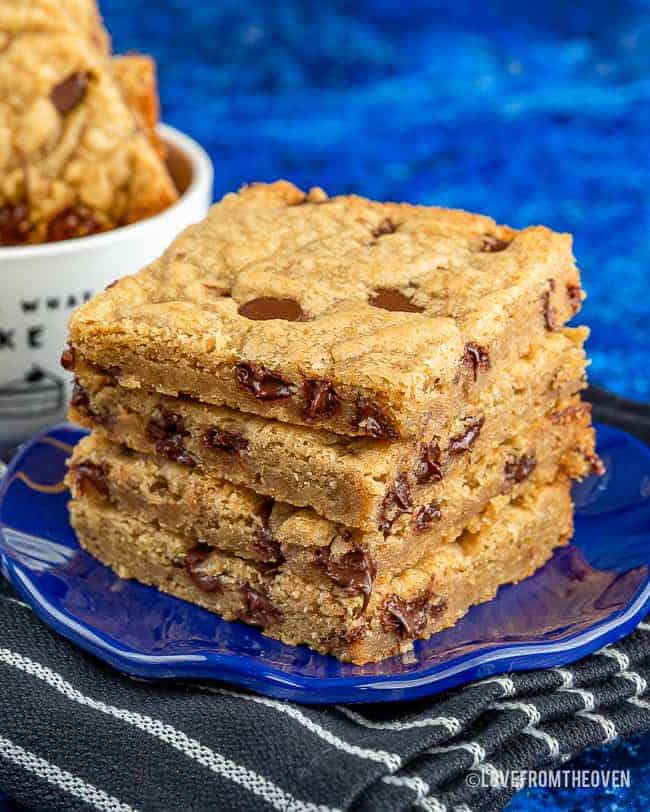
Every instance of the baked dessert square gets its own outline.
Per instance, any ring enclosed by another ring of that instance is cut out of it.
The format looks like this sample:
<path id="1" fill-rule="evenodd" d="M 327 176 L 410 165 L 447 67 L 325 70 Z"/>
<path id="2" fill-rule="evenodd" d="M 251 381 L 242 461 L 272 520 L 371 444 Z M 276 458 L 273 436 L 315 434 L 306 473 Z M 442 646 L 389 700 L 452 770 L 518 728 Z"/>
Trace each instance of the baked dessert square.
<path id="1" fill-rule="evenodd" d="M 62 4 L 51 0 L 15 0 L 0 5 L 0 244 L 9 245 L 61 240 L 86 235 L 139 220 L 159 212 L 177 199 L 177 192 L 160 156 L 141 128 L 137 113 L 130 108 L 113 74 L 107 54 L 108 43 L 93 4 L 70 0 Z"/>
<path id="2" fill-rule="evenodd" d="M 158 260 L 138 274 L 119 281 L 76 312 L 70 323 L 70 343 L 77 360 L 111 372 L 124 388 L 144 388 L 174 397 L 180 396 L 348 436 L 365 436 L 389 441 L 427 437 L 548 332 L 558 330 L 578 309 L 583 296 L 569 236 L 539 226 L 517 231 L 483 216 L 431 207 L 374 202 L 353 196 L 329 197 L 319 188 L 305 193 L 288 182 L 250 186 L 216 204 L 203 222 L 185 230 Z"/>
<path id="3" fill-rule="evenodd" d="M 485 387 L 475 402 L 463 404 L 435 436 L 422 442 L 404 441 L 391 442 L 344 436 L 308 427 L 295 426 L 196 401 L 123 386 L 111 375 L 76 363 L 77 382 L 73 396 L 71 414 L 73 421 L 102 433 L 139 452 L 180 463 L 185 468 L 211 473 L 235 484 L 244 485 L 265 496 L 301 507 L 312 507 L 318 514 L 351 527 L 390 535 L 409 521 L 415 521 L 418 510 L 435 502 L 442 511 L 443 520 L 462 509 L 452 495 L 456 482 L 471 477 L 486 455 L 502 461 L 500 473 L 495 471 L 494 487 L 501 487 L 508 478 L 504 471 L 505 459 L 511 463 L 519 456 L 532 454 L 525 442 L 549 414 L 558 413 L 575 401 L 574 396 L 583 387 L 586 361 L 582 345 L 586 330 L 566 328 L 546 335 L 527 355 L 502 370 L 502 376 Z M 589 460 L 593 451 L 593 434 L 589 427 L 582 445 L 583 460 Z"/>
<path id="4" fill-rule="evenodd" d="M 407 651 L 415 641 L 456 622 L 471 606 L 491 598 L 500 586 L 528 577 L 571 537 L 572 523 L 571 481 L 600 470 L 589 407 L 579 399 L 586 380 L 585 329 L 565 326 L 584 298 L 568 237 L 538 227 L 516 231 L 479 215 L 348 197 L 330 198 L 320 189 L 303 192 L 284 181 L 247 188 L 214 206 L 205 221 L 184 231 L 161 258 L 134 276 L 121 279 L 74 313 L 62 364 L 76 375 L 70 418 L 92 430 L 70 459 L 71 518 L 82 546 L 117 572 L 214 610 L 225 618 L 260 626 L 267 635 L 362 664 Z"/>
<path id="5" fill-rule="evenodd" d="M 227 620 L 239 620 L 262 628 L 266 634 L 290 644 L 305 644 L 318 651 L 361 665 L 408 651 L 415 641 L 455 623 L 471 606 L 493 598 L 500 585 L 525 579 L 549 559 L 554 549 L 568 540 L 572 532 L 572 505 L 568 479 L 560 479 L 552 484 L 529 490 L 517 500 L 491 504 L 476 531 L 464 531 L 455 540 L 423 555 L 415 567 L 405 569 L 396 576 L 379 579 L 365 602 L 352 592 L 305 579 L 283 565 L 271 567 L 195 543 L 193 539 L 167 530 L 128 512 L 81 497 L 71 503 L 72 519 L 82 546 L 122 577 L 136 579 L 216 612 Z"/>

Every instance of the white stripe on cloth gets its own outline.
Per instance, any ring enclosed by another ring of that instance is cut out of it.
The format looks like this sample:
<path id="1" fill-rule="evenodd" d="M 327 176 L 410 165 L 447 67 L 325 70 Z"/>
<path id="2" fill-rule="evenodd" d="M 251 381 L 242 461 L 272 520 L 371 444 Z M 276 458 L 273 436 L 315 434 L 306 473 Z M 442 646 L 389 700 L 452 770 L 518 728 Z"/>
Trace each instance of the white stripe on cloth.
<path id="1" fill-rule="evenodd" d="M 63 769 L 30 751 L 23 748 L 9 739 L 0 735 L 0 756 L 45 780 L 49 783 L 56 786 L 69 795 L 73 795 L 101 812 L 137 812 L 132 806 L 122 802 L 95 786 L 86 782 L 79 777 Z"/>
<path id="2" fill-rule="evenodd" d="M 429 784 L 421 778 L 416 776 L 398 776 L 388 775 L 381 778 L 383 783 L 400 787 L 407 787 L 416 793 L 416 799 L 419 799 L 429 794 L 430 790 Z"/>
<path id="3" fill-rule="evenodd" d="M 447 812 L 447 806 L 433 796 L 429 796 L 416 800 L 413 804 L 429 812 Z"/>
<path id="4" fill-rule="evenodd" d="M 59 674 L 46 666 L 8 649 L 0 648 L 0 661 L 39 679 L 70 700 L 125 722 L 162 741 L 214 773 L 244 788 L 265 801 L 274 808 L 286 812 L 332 812 L 330 807 L 298 799 L 261 775 L 231 760 L 170 725 L 149 716 L 110 705 L 82 694 Z"/>
<path id="5" fill-rule="evenodd" d="M 487 678 L 472 684 L 475 685 L 484 685 L 492 683 L 499 684 L 504 691 L 503 696 L 509 697 L 514 696 L 516 691 L 514 683 L 510 677 L 503 676 L 499 677 Z"/>
<path id="6" fill-rule="evenodd" d="M 445 746 L 429 748 L 426 752 L 433 754 L 439 754 L 451 752 L 457 750 L 464 750 L 470 753 L 473 758 L 471 769 L 477 769 L 486 760 L 486 753 L 483 747 L 475 740 L 470 742 L 462 742 L 457 744 Z"/>
<path id="7" fill-rule="evenodd" d="M 537 727 L 541 720 L 541 716 L 534 704 L 523 702 L 508 702 L 501 701 L 493 703 L 490 707 L 494 709 L 505 709 L 518 710 L 524 712 L 528 719 L 528 723 L 522 732 L 537 738 L 545 742 L 552 757 L 557 758 L 560 754 L 560 744 L 557 738 Z"/>
<path id="8" fill-rule="evenodd" d="M 629 670 L 630 662 L 629 657 L 624 653 L 611 646 L 598 650 L 597 654 L 616 660 L 619 666 L 619 673 L 615 675 L 634 683 L 636 695 L 644 694 L 647 690 L 647 683 L 646 679 L 636 672 Z"/>
<path id="9" fill-rule="evenodd" d="M 300 723 L 304 727 L 337 749 L 360 758 L 382 763 L 393 773 L 402 766 L 402 759 L 398 754 L 385 751 L 361 747 L 350 743 L 337 736 L 308 717 L 292 704 L 257 695 L 241 693 L 237 691 L 205 685 L 201 685 L 200 689 L 209 692 L 233 697 L 270 707 L 289 716 Z"/>
<path id="10" fill-rule="evenodd" d="M 559 688 L 558 692 L 572 693 L 580 696 L 585 706 L 584 710 L 577 711 L 576 715 L 590 720 L 600 725 L 604 732 L 605 736 L 604 742 L 609 743 L 615 740 L 618 736 L 617 730 L 613 722 L 601 714 L 594 713 L 596 702 L 593 693 L 584 689 L 573 688 L 571 689 Z"/>
<path id="11" fill-rule="evenodd" d="M 572 688 L 574 684 L 574 676 L 572 672 L 566 669 L 559 667 L 555 667 L 550 669 L 559 676 L 562 682 L 562 688 Z"/>
<path id="12" fill-rule="evenodd" d="M 628 697 L 627 701 L 636 706 L 645 710 L 650 710 L 650 701 L 644 700 L 637 696 Z"/>
<path id="13" fill-rule="evenodd" d="M 448 716 L 431 717 L 404 722 L 397 721 L 377 722 L 368 719 L 345 706 L 335 706 L 337 711 L 341 712 L 353 721 L 360 725 L 369 729 L 380 730 L 402 731 L 433 726 L 443 726 L 453 735 L 457 735 L 461 730 L 461 723 L 456 717 Z"/>
<path id="14" fill-rule="evenodd" d="M 588 712 L 585 710 L 582 711 L 578 711 L 576 715 L 587 719 L 600 725 L 605 734 L 604 743 L 609 743 L 615 740 L 618 736 L 618 732 L 613 722 L 602 715 Z"/>

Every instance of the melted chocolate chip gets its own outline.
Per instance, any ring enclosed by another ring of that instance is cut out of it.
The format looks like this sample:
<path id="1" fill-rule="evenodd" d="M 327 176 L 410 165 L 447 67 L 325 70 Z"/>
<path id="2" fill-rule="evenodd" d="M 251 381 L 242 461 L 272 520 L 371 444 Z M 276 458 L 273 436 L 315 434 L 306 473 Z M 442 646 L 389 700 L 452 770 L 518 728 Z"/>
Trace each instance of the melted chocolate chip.
<path id="1" fill-rule="evenodd" d="M 56 242 L 96 234 L 102 230 L 100 225 L 89 211 L 73 207 L 70 207 L 60 212 L 49 222 L 47 230 L 47 242 Z"/>
<path id="2" fill-rule="evenodd" d="M 278 319 L 290 321 L 300 321 L 304 319 L 304 314 L 298 302 L 289 298 L 260 297 L 249 301 L 239 307 L 238 312 L 240 315 L 252 320 L 263 320 Z"/>
<path id="3" fill-rule="evenodd" d="M 303 385 L 303 392 L 305 400 L 305 406 L 303 410 L 303 417 L 307 422 L 311 422 L 316 419 L 321 418 L 330 418 L 335 414 L 339 407 L 340 400 L 331 382 L 323 379 L 307 379 Z"/>
<path id="4" fill-rule="evenodd" d="M 380 408 L 366 400 L 361 394 L 357 399 L 356 403 L 355 414 L 351 425 L 358 429 L 362 429 L 365 435 L 378 439 L 398 439 L 398 433 L 394 426 L 388 417 L 382 412 Z"/>
<path id="5" fill-rule="evenodd" d="M 469 342 L 465 346 L 463 358 L 463 364 L 472 370 L 474 381 L 476 381 L 479 371 L 484 372 L 489 369 L 490 363 L 488 351 L 483 347 L 473 342 Z"/>
<path id="6" fill-rule="evenodd" d="M 431 524 L 441 519 L 441 510 L 439 504 L 436 502 L 431 502 L 431 504 L 420 506 L 417 510 L 414 517 L 414 525 L 417 532 L 423 532 L 429 528 Z"/>
<path id="7" fill-rule="evenodd" d="M 210 555 L 212 551 L 208 545 L 200 543 L 187 552 L 185 559 L 185 569 L 187 574 L 197 588 L 206 593 L 223 593 L 224 590 L 223 583 L 220 577 L 201 572 L 198 568 Z"/>
<path id="8" fill-rule="evenodd" d="M 511 481 L 519 483 L 525 480 L 535 470 L 537 463 L 534 453 L 529 454 L 525 454 L 511 461 L 506 462 L 504 469 L 504 476 L 507 481 Z"/>
<path id="9" fill-rule="evenodd" d="M 585 458 L 588 463 L 590 467 L 590 473 L 597 476 L 603 476 L 606 472 L 606 468 L 603 462 L 597 455 L 593 454 L 588 454 Z"/>
<path id="10" fill-rule="evenodd" d="M 81 384 L 75 376 L 70 404 L 81 414 L 91 418 L 99 419 L 98 416 L 90 406 L 90 397 L 86 389 Z"/>
<path id="11" fill-rule="evenodd" d="M 415 638 L 425 630 L 428 619 L 436 617 L 444 611 L 446 605 L 444 600 L 435 605 L 431 605 L 431 595 L 429 591 L 412 601 L 406 601 L 395 594 L 391 596 L 383 603 L 383 624 L 386 629 L 394 632 L 403 639 Z"/>
<path id="12" fill-rule="evenodd" d="M 253 589 L 247 582 L 241 586 L 241 592 L 245 602 L 245 608 L 240 612 L 239 617 L 242 621 L 258 626 L 265 627 L 274 623 L 281 622 L 283 616 L 281 611 L 273 605 L 267 593 L 264 591 Z"/>
<path id="13" fill-rule="evenodd" d="M 486 234 L 483 238 L 481 249 L 482 252 L 490 252 L 488 253 L 500 252 L 508 248 L 510 244 L 510 242 L 494 235 Z"/>
<path id="14" fill-rule="evenodd" d="M 380 221 L 380 223 L 374 228 L 372 232 L 372 236 L 376 239 L 384 235 L 390 234 L 394 233 L 397 229 L 397 225 L 388 217 Z"/>
<path id="15" fill-rule="evenodd" d="M 379 529 L 383 531 L 387 536 L 398 517 L 404 513 L 410 512 L 412 504 L 410 488 L 406 474 L 401 473 L 396 479 L 392 487 L 387 491 L 383 501 L 380 516 Z"/>
<path id="16" fill-rule="evenodd" d="M 21 204 L 13 206 L 7 205 L 0 207 L 0 245 L 8 246 L 22 244 L 29 238 L 30 226 L 27 207 Z"/>
<path id="17" fill-rule="evenodd" d="M 288 398 L 296 391 L 296 387 L 288 381 L 275 374 L 269 372 L 263 368 L 252 364 L 242 363 L 234 367 L 234 373 L 240 385 L 260 400 L 275 400 Z"/>
<path id="18" fill-rule="evenodd" d="M 146 427 L 146 435 L 155 442 L 156 453 L 178 463 L 192 467 L 196 465 L 196 461 L 185 447 L 185 438 L 191 433 L 186 430 L 183 417 L 179 414 L 173 413 L 163 408 L 158 408 L 153 413 Z"/>
<path id="19" fill-rule="evenodd" d="M 580 285 L 572 285 L 570 284 L 566 286 L 567 296 L 571 308 L 573 313 L 577 313 L 581 306 L 582 300 L 582 293 Z"/>
<path id="20" fill-rule="evenodd" d="M 90 76 L 88 72 L 74 72 L 54 86 L 50 93 L 50 100 L 61 115 L 65 115 L 69 112 L 81 102 L 85 96 L 87 89 Z"/>
<path id="21" fill-rule="evenodd" d="M 437 442 L 424 443 L 419 445 L 420 455 L 415 467 L 414 473 L 417 484 L 425 484 L 431 481 L 438 481 L 442 480 L 444 475 L 441 464 L 441 452 Z"/>
<path id="22" fill-rule="evenodd" d="M 557 326 L 555 322 L 555 316 L 554 311 L 551 305 L 551 294 L 555 288 L 555 283 L 553 279 L 549 279 L 549 289 L 542 296 L 542 301 L 543 315 L 545 327 L 548 331 L 554 331 Z"/>
<path id="23" fill-rule="evenodd" d="M 282 553 L 280 544 L 273 536 L 271 529 L 267 526 L 263 526 L 256 531 L 254 537 L 254 545 L 259 552 L 265 557 L 265 560 L 272 562 L 275 567 L 283 562 L 284 558 Z"/>
<path id="24" fill-rule="evenodd" d="M 85 495 L 89 486 L 100 496 L 105 499 L 109 499 L 109 488 L 108 481 L 109 467 L 107 463 L 93 463 L 89 461 L 84 461 L 74 465 L 70 469 L 73 475 L 75 488 L 79 496 Z"/>
<path id="25" fill-rule="evenodd" d="M 466 421 L 466 428 L 462 433 L 451 438 L 448 447 L 448 452 L 450 456 L 458 456 L 465 452 L 469 451 L 478 438 L 484 422 L 484 416 L 476 418 L 471 418 Z"/>
<path id="26" fill-rule="evenodd" d="M 249 442 L 247 438 L 240 434 L 214 426 L 206 430 L 203 436 L 203 443 L 207 448 L 219 450 L 234 455 L 247 451 L 249 447 Z"/>
<path id="27" fill-rule="evenodd" d="M 369 301 L 369 304 L 375 307 L 394 312 L 403 312 L 422 313 L 424 308 L 415 304 L 408 298 L 398 290 L 392 289 L 379 289 Z"/>
<path id="28" fill-rule="evenodd" d="M 63 350 L 60 361 L 61 365 L 65 370 L 70 371 L 74 369 L 75 365 L 75 354 L 74 349 L 68 346 Z"/>
<path id="29" fill-rule="evenodd" d="M 376 564 L 365 548 L 356 546 L 337 558 L 332 558 L 330 547 L 322 548 L 317 555 L 317 564 L 331 580 L 349 594 L 356 595 L 363 594 L 363 603 L 359 613 L 363 613 L 367 607 L 376 573 Z"/>

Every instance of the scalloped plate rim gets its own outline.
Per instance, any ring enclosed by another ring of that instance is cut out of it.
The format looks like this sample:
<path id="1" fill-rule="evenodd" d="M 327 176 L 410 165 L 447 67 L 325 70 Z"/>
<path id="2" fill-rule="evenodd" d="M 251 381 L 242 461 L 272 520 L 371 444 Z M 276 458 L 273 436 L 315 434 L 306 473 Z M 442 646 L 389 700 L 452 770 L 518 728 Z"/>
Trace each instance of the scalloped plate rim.
<path id="1" fill-rule="evenodd" d="M 81 648 L 128 676 L 149 681 L 186 680 L 215 680 L 231 683 L 275 698 L 288 699 L 306 704 L 346 704 L 417 699 L 478 680 L 497 678 L 511 672 L 566 665 L 628 634 L 650 610 L 650 572 L 637 588 L 633 597 L 625 606 L 580 631 L 554 641 L 530 641 L 491 645 L 477 653 L 461 654 L 444 663 L 422 667 L 422 671 L 402 675 L 362 675 L 323 677 L 291 673 L 261 661 L 251 654 L 202 650 L 201 654 L 154 655 L 140 652 L 56 607 L 29 580 L 20 564 L 14 561 L 0 548 L 0 570 L 37 616 L 51 628 Z M 0 483 L 0 506 L 4 501 L 10 480 L 26 454 L 46 437 L 59 430 L 73 431 L 81 437 L 85 432 L 69 423 L 60 423 L 39 433 L 19 448 Z M 634 445 L 650 464 L 650 450 L 635 437 L 608 425 L 607 432 L 627 444 Z M 180 600 L 161 593 L 164 600 Z M 4 526 L 0 522 L 0 537 Z"/>

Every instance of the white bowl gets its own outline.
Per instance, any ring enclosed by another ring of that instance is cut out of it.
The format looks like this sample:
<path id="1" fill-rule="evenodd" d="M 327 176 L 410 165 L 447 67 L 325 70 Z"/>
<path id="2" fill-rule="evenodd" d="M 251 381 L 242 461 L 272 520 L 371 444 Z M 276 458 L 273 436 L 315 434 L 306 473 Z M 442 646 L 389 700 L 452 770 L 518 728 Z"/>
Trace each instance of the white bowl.
<path id="1" fill-rule="evenodd" d="M 60 356 L 66 342 L 68 321 L 72 310 L 117 278 L 135 272 L 160 255 L 178 233 L 186 226 L 203 219 L 211 202 L 213 169 L 210 159 L 198 143 L 172 127 L 161 125 L 160 132 L 169 148 L 168 166 L 182 194 L 176 203 L 156 216 L 104 233 L 61 242 L 30 246 L 0 247 L 0 451 L 5 451 L 46 425 L 64 419 L 70 391 L 70 376 L 60 367 Z"/>

